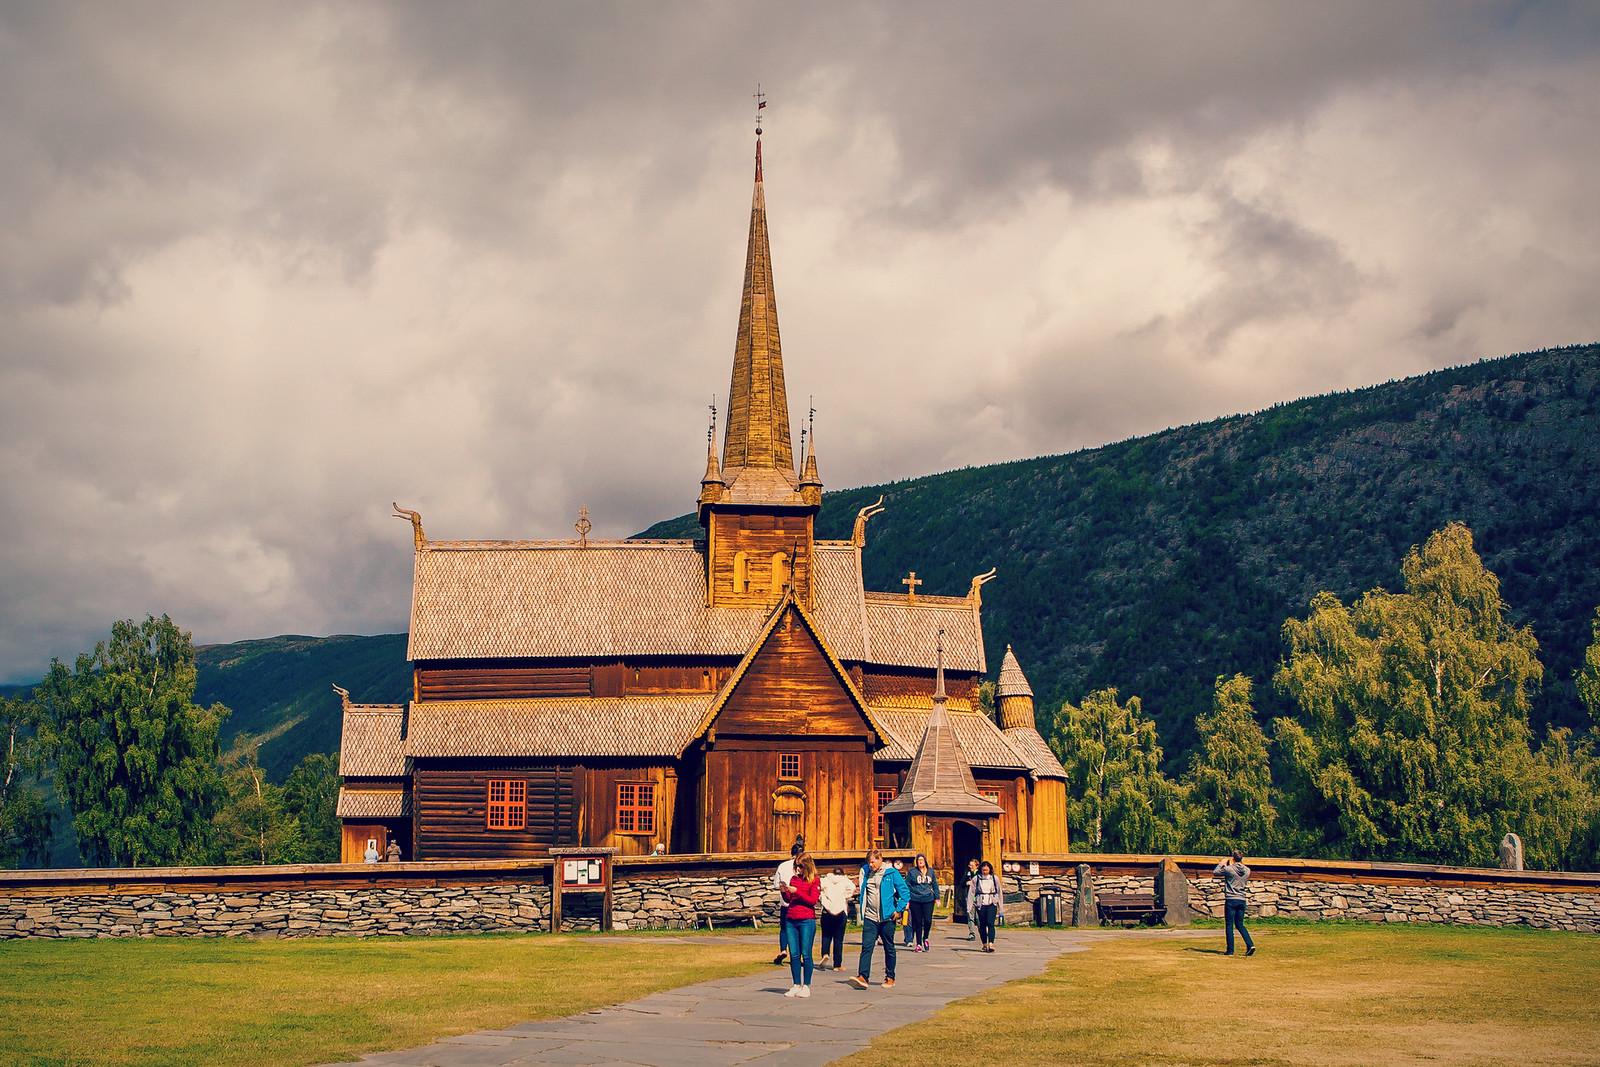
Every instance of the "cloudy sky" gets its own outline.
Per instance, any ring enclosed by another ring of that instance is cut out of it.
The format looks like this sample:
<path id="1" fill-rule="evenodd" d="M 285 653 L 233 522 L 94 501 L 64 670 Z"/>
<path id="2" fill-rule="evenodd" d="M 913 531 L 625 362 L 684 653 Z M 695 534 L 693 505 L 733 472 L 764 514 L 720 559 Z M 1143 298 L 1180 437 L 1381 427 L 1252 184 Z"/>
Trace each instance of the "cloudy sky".
<path id="1" fill-rule="evenodd" d="M 1503 354 L 1600 339 L 1600 12 L 1595 3 L 1264 3 L 814 4 L 96 4 L 0 2 L 0 680 L 28 680 L 106 634 L 113 619 L 167 612 L 200 640 L 405 629 L 411 537 L 389 502 L 420 510 L 434 538 L 565 537 L 585 504 L 600 535 L 624 536 L 691 507 L 703 461 L 706 404 L 727 392 L 751 188 L 752 91 L 767 91 L 766 184 L 792 408 L 815 396 L 822 476 L 834 489 L 1079 447 Z"/>

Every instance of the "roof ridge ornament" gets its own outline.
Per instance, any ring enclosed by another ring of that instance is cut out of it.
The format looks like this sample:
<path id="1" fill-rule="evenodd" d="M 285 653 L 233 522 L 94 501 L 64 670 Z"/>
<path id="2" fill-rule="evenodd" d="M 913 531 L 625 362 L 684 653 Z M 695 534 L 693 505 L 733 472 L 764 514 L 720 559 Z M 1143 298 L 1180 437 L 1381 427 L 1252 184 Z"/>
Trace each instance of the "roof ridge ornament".
<path id="1" fill-rule="evenodd" d="M 865 544 L 865 529 L 869 519 L 887 509 L 883 504 L 885 497 L 881 495 L 874 504 L 859 510 L 855 523 L 852 539 L 853 544 L 858 548 L 863 548 Z"/>
<path id="2" fill-rule="evenodd" d="M 998 568 L 992 568 L 989 572 L 974 577 L 968 595 L 975 609 L 980 608 L 982 603 L 981 590 L 982 586 L 995 578 Z"/>
<path id="3" fill-rule="evenodd" d="M 416 511 L 400 508 L 397 503 L 392 503 L 395 510 L 395 517 L 408 518 L 413 527 L 415 549 L 419 551 L 426 547 L 427 540 L 424 533 L 420 514 Z"/>
<path id="4" fill-rule="evenodd" d="M 579 535 L 580 548 L 587 548 L 587 536 L 593 527 L 588 515 L 587 506 L 580 506 L 580 515 L 574 526 Z"/>

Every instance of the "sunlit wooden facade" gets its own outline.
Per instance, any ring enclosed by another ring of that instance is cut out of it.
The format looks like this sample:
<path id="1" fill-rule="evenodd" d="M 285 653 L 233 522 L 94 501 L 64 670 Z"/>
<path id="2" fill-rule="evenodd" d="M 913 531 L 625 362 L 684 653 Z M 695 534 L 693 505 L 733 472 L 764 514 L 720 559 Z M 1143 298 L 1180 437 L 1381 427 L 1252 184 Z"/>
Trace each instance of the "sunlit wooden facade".
<path id="1" fill-rule="evenodd" d="M 408 656 L 414 665 L 414 699 L 400 707 L 346 706 L 341 765 L 347 860 L 358 860 L 369 839 L 397 842 L 405 859 L 523 858 L 545 855 L 555 845 L 605 845 L 624 853 L 784 851 L 799 833 L 816 849 L 860 849 L 896 833 L 878 811 L 899 794 L 935 707 L 936 657 L 943 642 L 946 729 L 975 786 L 1000 812 L 941 831 L 938 859 L 952 865 L 951 839 L 987 854 L 1066 851 L 1065 773 L 1033 726 L 1031 692 L 1009 648 L 1000 678 L 997 720 L 978 707 L 977 688 L 988 672 L 981 622 L 981 575 L 963 597 L 865 591 L 861 565 L 872 508 L 861 513 L 850 541 L 818 541 L 813 530 L 823 491 L 814 446 L 793 458 L 758 146 L 743 295 L 720 457 L 713 429 L 697 504 L 703 536 L 689 540 L 468 541 L 430 541 L 413 512 L 414 584 Z"/>

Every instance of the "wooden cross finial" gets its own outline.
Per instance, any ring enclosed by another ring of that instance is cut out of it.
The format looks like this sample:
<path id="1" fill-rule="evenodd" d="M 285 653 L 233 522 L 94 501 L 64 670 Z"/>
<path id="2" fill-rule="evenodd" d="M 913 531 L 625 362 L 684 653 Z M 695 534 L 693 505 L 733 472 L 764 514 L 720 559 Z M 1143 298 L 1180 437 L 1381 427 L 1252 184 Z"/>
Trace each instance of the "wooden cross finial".
<path id="1" fill-rule="evenodd" d="M 922 580 L 918 579 L 915 571 L 910 571 L 907 579 L 903 579 L 900 583 L 908 586 L 908 599 L 914 601 L 916 593 L 916 587 L 925 584 Z"/>
<path id="2" fill-rule="evenodd" d="M 580 515 L 578 520 L 575 524 L 575 529 L 580 535 L 580 547 L 586 548 L 587 539 L 587 535 L 592 529 L 592 524 L 589 519 L 586 504 L 580 508 Z"/>

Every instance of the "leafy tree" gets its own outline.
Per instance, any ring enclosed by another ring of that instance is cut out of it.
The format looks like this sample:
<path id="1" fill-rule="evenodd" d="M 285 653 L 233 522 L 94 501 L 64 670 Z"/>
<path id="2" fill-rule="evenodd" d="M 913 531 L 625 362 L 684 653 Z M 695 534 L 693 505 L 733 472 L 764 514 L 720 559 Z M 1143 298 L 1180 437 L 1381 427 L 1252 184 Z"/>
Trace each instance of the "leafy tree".
<path id="1" fill-rule="evenodd" d="M 0 867 L 13 868 L 25 862 L 43 863 L 48 856 L 53 833 L 53 819 L 36 784 L 44 763 L 37 736 L 39 713 L 34 702 L 0 697 L 0 742 L 5 748 L 0 754 Z"/>
<path id="2" fill-rule="evenodd" d="M 339 862 L 342 828 L 336 812 L 339 783 L 336 757 L 328 754 L 313 753 L 306 756 L 289 775 L 282 792 L 285 815 L 299 828 L 302 841 L 302 854 L 299 859 L 285 858 L 285 862 Z"/>
<path id="3" fill-rule="evenodd" d="M 1274 679 L 1278 690 L 1298 703 L 1302 718 L 1274 722 L 1292 815 L 1310 849 L 1325 855 L 1457 863 L 1493 863 L 1499 838 L 1508 830 L 1524 831 L 1520 817 L 1532 807 L 1528 718 L 1529 693 L 1542 674 L 1531 629 L 1514 629 L 1506 623 L 1497 578 L 1483 567 L 1466 526 L 1454 522 L 1408 553 L 1402 566 L 1406 593 L 1371 590 L 1349 609 L 1329 592 L 1316 596 L 1308 620 L 1288 619 L 1283 630 L 1290 654 Z"/>
<path id="4" fill-rule="evenodd" d="M 1198 852 L 1226 852 L 1236 847 L 1259 854 L 1268 850 L 1276 814 L 1270 799 L 1271 775 L 1266 738 L 1254 715 L 1251 700 L 1252 682 L 1245 674 L 1216 678 L 1211 711 L 1195 720 L 1199 741 L 1184 779 L 1185 804 L 1183 822 L 1185 847 Z"/>
<path id="5" fill-rule="evenodd" d="M 1125 705 L 1118 703 L 1116 688 L 1089 693 L 1078 708 L 1065 702 L 1056 714 L 1051 744 L 1069 775 L 1069 822 L 1075 840 L 1085 842 L 1092 851 L 1127 852 L 1167 852 L 1175 849 L 1177 841 L 1175 815 L 1178 805 L 1177 790 L 1158 768 L 1162 757 L 1154 722 L 1142 716 L 1139 697 L 1130 697 Z"/>
<path id="6" fill-rule="evenodd" d="M 1590 714 L 1592 731 L 1600 731 L 1600 608 L 1596 608 L 1595 618 L 1591 622 L 1592 642 L 1586 651 L 1583 664 L 1576 674 L 1576 683 L 1579 696 Z"/>
<path id="7" fill-rule="evenodd" d="M 43 712 L 42 734 L 56 765 L 56 788 L 71 810 L 82 862 L 91 866 L 165 865 L 205 858 L 210 846 L 211 818 L 222 792 L 217 766 L 219 725 L 229 710 L 218 703 L 206 710 L 194 705 L 195 655 L 191 639 L 165 615 L 138 623 L 130 620 L 114 623 L 110 641 L 97 643 L 92 652 L 78 655 L 73 671 L 55 660 L 36 693 Z"/>
<path id="8" fill-rule="evenodd" d="M 281 790 L 267 782 L 258 762 L 255 746 L 249 746 L 231 754 L 225 765 L 224 777 L 226 798 L 214 817 L 215 837 L 214 859 L 225 864 L 268 864 L 281 862 L 286 839 L 298 836 L 298 828 L 291 832 L 284 817 Z"/>

